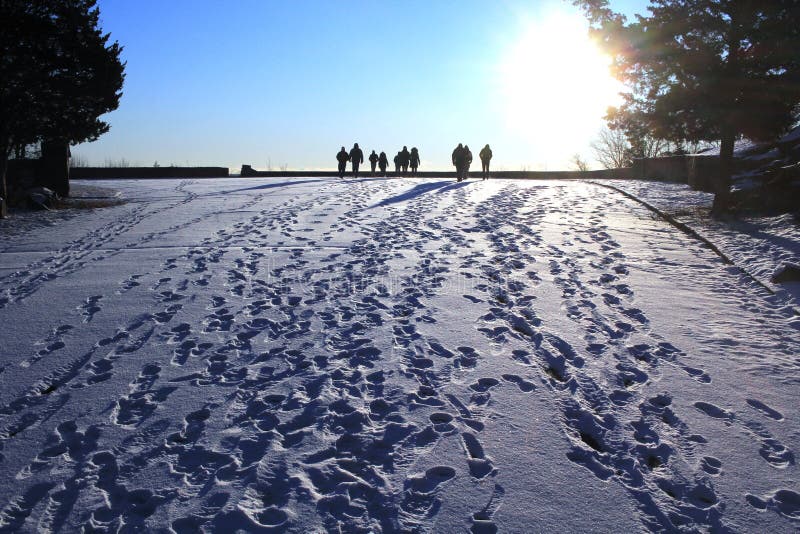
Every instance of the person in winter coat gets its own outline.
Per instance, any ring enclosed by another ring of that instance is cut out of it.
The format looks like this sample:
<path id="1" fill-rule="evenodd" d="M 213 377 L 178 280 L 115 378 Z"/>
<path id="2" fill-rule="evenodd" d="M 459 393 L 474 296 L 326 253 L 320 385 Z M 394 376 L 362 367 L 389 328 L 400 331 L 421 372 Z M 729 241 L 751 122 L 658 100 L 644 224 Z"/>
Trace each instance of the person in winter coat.
<path id="1" fill-rule="evenodd" d="M 385 152 L 382 151 L 379 156 L 378 162 L 378 166 L 379 166 L 381 174 L 385 177 L 386 175 L 386 171 L 388 164 L 388 159 L 385 153 Z"/>
<path id="2" fill-rule="evenodd" d="M 406 146 L 403 146 L 403 149 L 398 154 L 400 158 L 399 161 L 401 169 L 403 175 L 406 175 L 410 159 L 410 154 Z"/>
<path id="3" fill-rule="evenodd" d="M 399 151 L 396 156 L 395 156 L 393 160 L 395 168 L 395 176 L 399 176 L 400 172 L 400 162 L 401 154 Z"/>
<path id="4" fill-rule="evenodd" d="M 376 153 L 373 149 L 369 157 L 369 159 L 368 157 L 371 167 L 371 172 L 373 176 L 375 175 L 376 167 L 379 157 Z"/>
<path id="5" fill-rule="evenodd" d="M 464 145 L 464 164 L 462 172 L 464 180 L 468 179 L 469 168 L 473 160 L 473 156 L 468 146 L 469 145 Z"/>
<path id="6" fill-rule="evenodd" d="M 349 156 L 352 166 L 353 175 L 356 179 L 358 177 L 359 165 L 364 162 L 363 151 L 359 148 L 358 143 L 355 143 L 349 154 Z"/>
<path id="7" fill-rule="evenodd" d="M 456 174 L 457 182 L 462 181 L 464 162 L 465 155 L 463 146 L 460 142 L 457 147 L 453 150 L 452 155 L 452 162 L 456 169 Z"/>
<path id="8" fill-rule="evenodd" d="M 409 162 L 411 169 L 411 175 L 416 176 L 418 167 L 420 163 L 420 156 L 416 147 L 412 147 L 410 154 Z"/>
<path id="9" fill-rule="evenodd" d="M 493 154 L 489 144 L 486 144 L 484 148 L 480 151 L 479 156 L 481 160 L 482 168 L 482 180 L 488 179 L 489 173 L 490 162 L 492 158 Z"/>
<path id="10" fill-rule="evenodd" d="M 338 167 L 339 177 L 343 178 L 346 171 L 346 164 L 350 158 L 344 146 L 342 146 L 340 151 L 337 153 L 336 158 L 338 162 Z"/>

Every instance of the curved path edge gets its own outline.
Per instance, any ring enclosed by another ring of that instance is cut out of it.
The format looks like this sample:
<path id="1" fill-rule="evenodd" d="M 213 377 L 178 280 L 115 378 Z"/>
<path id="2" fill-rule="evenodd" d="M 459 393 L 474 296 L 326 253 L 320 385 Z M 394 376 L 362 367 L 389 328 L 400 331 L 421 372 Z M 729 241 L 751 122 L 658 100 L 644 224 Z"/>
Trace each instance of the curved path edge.
<path id="1" fill-rule="evenodd" d="M 584 182 L 594 185 L 610 189 L 640 204 L 685 233 L 695 238 L 703 243 L 721 258 L 723 262 L 736 268 L 743 274 L 769 293 L 771 295 L 776 295 L 775 291 L 743 267 L 737 264 L 726 254 L 709 239 L 690 226 L 680 221 L 644 200 L 627 191 L 612 185 L 599 182 L 592 180 L 587 180 Z M 793 305 L 791 309 L 796 317 L 800 313 Z"/>

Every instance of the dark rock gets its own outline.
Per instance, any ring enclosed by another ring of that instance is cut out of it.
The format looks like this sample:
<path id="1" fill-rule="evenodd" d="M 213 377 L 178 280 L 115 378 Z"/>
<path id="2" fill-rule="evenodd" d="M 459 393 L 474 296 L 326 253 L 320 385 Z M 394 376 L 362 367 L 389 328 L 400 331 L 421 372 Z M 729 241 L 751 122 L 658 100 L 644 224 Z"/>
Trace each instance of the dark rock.
<path id="1" fill-rule="evenodd" d="M 29 189 L 26 193 L 28 205 L 31 209 L 42 210 L 50 209 L 53 205 L 54 201 L 59 198 L 57 194 L 51 190 L 45 187 L 36 187 L 38 188 Z"/>
<path id="2" fill-rule="evenodd" d="M 800 265 L 787 262 L 780 266 L 771 277 L 771 281 L 774 283 L 780 284 L 792 282 L 800 282 Z"/>

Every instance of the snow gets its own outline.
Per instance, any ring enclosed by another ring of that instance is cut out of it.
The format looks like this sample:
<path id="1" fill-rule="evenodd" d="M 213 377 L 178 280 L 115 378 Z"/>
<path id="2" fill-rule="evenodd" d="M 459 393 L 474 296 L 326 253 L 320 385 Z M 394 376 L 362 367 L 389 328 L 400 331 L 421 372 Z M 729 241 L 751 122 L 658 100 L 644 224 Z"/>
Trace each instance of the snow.
<path id="1" fill-rule="evenodd" d="M 744 157 L 760 146 L 760 144 L 754 141 L 747 139 L 739 139 L 734 144 L 734 157 Z M 698 154 L 705 156 L 719 156 L 720 152 L 720 145 L 715 145 L 702 150 Z"/>
<path id="2" fill-rule="evenodd" d="M 774 143 L 764 142 L 758 142 L 747 139 L 740 139 L 735 142 L 734 147 L 734 155 L 738 158 L 744 158 L 752 161 L 767 160 L 776 160 L 782 157 L 777 148 L 771 148 Z M 778 143 L 787 144 L 795 143 L 800 141 L 800 126 L 796 126 L 787 133 L 778 139 Z M 717 145 L 699 152 L 703 155 L 720 155 L 720 147 Z"/>
<path id="3" fill-rule="evenodd" d="M 800 221 L 792 214 L 769 215 L 749 214 L 740 214 L 726 220 L 715 220 L 709 216 L 714 194 L 693 191 L 685 184 L 617 180 L 604 182 L 627 191 L 693 228 L 720 248 L 732 261 L 776 293 L 776 300 L 800 311 L 800 283 L 773 284 L 771 280 L 776 270 L 787 264 L 800 263 Z"/>
<path id="4" fill-rule="evenodd" d="M 800 324 L 787 297 L 772 296 L 701 243 L 664 222 L 641 205 L 599 185 L 573 181 L 309 180 L 264 179 L 111 181 L 92 184 L 121 191 L 125 204 L 94 210 L 51 212 L 0 224 L 0 473 L 0 530 L 43 531 L 89 530 L 427 532 L 634 531 L 650 530 L 795 532 L 800 521 L 800 491 L 795 453 L 800 445 Z M 753 268 L 790 257 L 798 236 L 781 220 L 746 221 L 751 232 L 730 232 L 699 217 L 691 220 Z M 629 182 L 625 186 L 674 212 L 706 205 L 707 199 L 670 186 Z M 751 254 L 742 235 L 769 246 Z"/>
<path id="5" fill-rule="evenodd" d="M 800 126 L 795 126 L 792 130 L 780 139 L 781 142 L 786 143 L 800 141 Z"/>

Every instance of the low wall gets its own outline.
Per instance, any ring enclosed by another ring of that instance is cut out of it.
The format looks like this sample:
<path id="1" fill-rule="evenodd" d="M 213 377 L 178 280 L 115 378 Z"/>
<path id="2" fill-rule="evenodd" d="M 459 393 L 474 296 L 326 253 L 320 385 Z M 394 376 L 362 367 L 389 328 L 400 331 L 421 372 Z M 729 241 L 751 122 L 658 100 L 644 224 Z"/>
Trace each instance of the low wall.
<path id="1" fill-rule="evenodd" d="M 219 178 L 229 177 L 228 168 L 224 167 L 75 167 L 70 170 L 70 179 L 135 179 L 172 178 Z M 585 171 L 492 171 L 489 175 L 493 178 L 524 179 L 629 179 L 634 177 L 631 168 Z M 338 177 L 338 172 L 334 170 L 326 171 L 257 171 L 250 169 L 240 177 L 296 178 L 309 177 Z M 455 171 L 428 171 L 416 173 L 418 178 L 455 178 Z M 479 168 L 470 170 L 471 179 L 479 178 L 481 173 Z M 369 177 L 372 173 L 362 167 L 360 176 Z M 392 171 L 387 173 L 388 177 L 400 176 Z M 345 176 L 351 176 L 349 169 Z"/>
<path id="2" fill-rule="evenodd" d="M 588 171 L 490 171 L 490 178 L 526 179 L 628 179 L 633 177 L 631 168 L 619 169 Z M 307 177 L 338 177 L 339 173 L 335 171 L 256 171 L 251 169 L 241 175 L 243 177 L 296 178 Z M 416 176 L 420 178 L 455 178 L 455 171 L 429 171 L 425 172 L 419 171 Z M 473 179 L 480 178 L 481 174 L 480 168 L 470 170 L 469 176 Z M 371 176 L 370 170 L 362 167 L 359 173 L 363 178 Z M 385 173 L 387 177 L 396 177 L 400 175 L 393 171 Z M 344 176 L 351 178 L 352 174 L 349 169 Z"/>
<path id="3" fill-rule="evenodd" d="M 679 156 L 668 156 L 656 158 L 643 158 L 635 159 L 632 171 L 632 177 L 637 179 L 684 183 L 690 185 L 694 190 L 713 191 L 713 182 L 718 172 L 718 157 L 701 155 L 681 155 Z"/>
<path id="4" fill-rule="evenodd" d="M 708 192 L 713 192 L 716 190 L 715 183 L 719 174 L 719 158 L 715 156 L 696 156 L 691 159 L 689 164 L 687 182 L 693 190 Z"/>
<path id="5" fill-rule="evenodd" d="M 70 178 L 75 179 L 97 179 L 170 178 L 216 178 L 229 176 L 229 169 L 225 167 L 173 167 L 75 167 L 70 169 Z"/>

